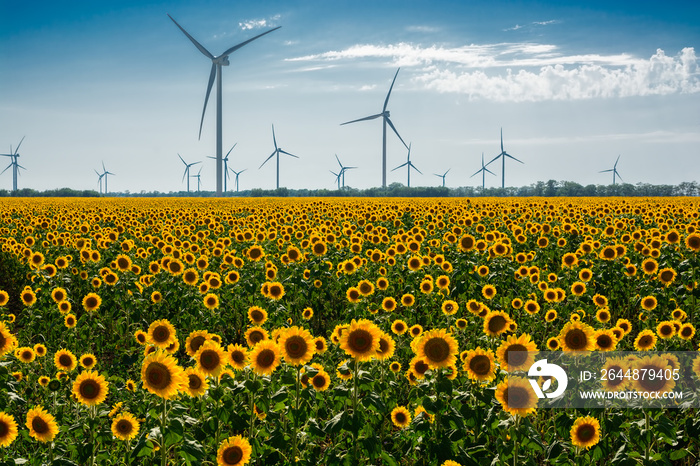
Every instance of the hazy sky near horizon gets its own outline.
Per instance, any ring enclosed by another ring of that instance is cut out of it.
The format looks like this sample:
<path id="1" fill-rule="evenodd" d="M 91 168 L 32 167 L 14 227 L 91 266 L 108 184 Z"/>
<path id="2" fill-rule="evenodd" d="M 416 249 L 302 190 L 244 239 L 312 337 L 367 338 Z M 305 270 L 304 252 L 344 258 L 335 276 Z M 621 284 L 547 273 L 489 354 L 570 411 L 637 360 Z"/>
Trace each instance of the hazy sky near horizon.
<path id="1" fill-rule="evenodd" d="M 214 55 L 271 28 L 283 27 L 235 51 L 223 71 L 223 152 L 235 145 L 228 166 L 240 171 L 240 189 L 275 188 L 275 159 L 258 168 L 273 150 L 272 124 L 280 147 L 300 158 L 280 157 L 280 185 L 294 189 L 335 188 L 336 153 L 345 165 L 359 167 L 346 172 L 346 185 L 358 188 L 381 186 L 381 118 L 344 126 L 340 123 L 380 113 L 392 79 L 400 67 L 388 106 L 393 124 L 406 142 L 412 144 L 411 161 L 423 174 L 411 173 L 412 186 L 439 186 L 446 170 L 446 186 L 481 186 L 481 155 L 487 162 L 499 154 L 501 127 L 506 151 L 523 162 L 506 161 L 506 186 L 521 186 L 551 179 L 587 184 L 611 184 L 612 174 L 598 172 L 612 167 L 619 154 L 618 171 L 625 183 L 675 184 L 700 180 L 700 4 L 674 1 L 590 2 L 576 6 L 550 2 L 426 1 L 323 1 L 319 0 L 167 2 L 117 1 L 20 2 L 0 0 L 0 153 L 8 153 L 21 139 L 19 189 L 97 189 L 102 165 L 117 175 L 108 178 L 109 191 L 178 191 L 187 189 L 179 154 L 188 162 L 200 161 L 202 190 L 215 190 L 215 136 L 215 87 L 208 105 L 200 141 L 198 131 L 211 64 L 166 16 L 166 12 Z M 407 150 L 389 128 L 387 136 L 388 170 L 406 162 Z M 497 176 L 486 175 L 486 187 L 501 186 L 501 160 L 488 166 Z M 387 183 L 406 182 L 406 169 L 387 172 Z M 0 174 L 0 189 L 12 189 L 12 169 Z M 9 157 L 0 157 L 0 172 L 10 163 Z M 227 189 L 235 190 L 233 173 Z"/>

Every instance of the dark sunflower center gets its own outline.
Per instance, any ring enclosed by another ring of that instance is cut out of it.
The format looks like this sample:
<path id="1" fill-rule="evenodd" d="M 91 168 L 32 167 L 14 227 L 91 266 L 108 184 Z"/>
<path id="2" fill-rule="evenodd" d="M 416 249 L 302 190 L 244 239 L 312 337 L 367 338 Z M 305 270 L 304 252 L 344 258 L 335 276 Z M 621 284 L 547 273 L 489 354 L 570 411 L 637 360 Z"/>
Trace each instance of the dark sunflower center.
<path id="1" fill-rule="evenodd" d="M 32 427 L 34 431 L 38 434 L 43 434 L 48 432 L 49 430 L 49 426 L 47 422 L 41 417 L 37 416 L 33 418 L 32 423 Z"/>
<path id="2" fill-rule="evenodd" d="M 63 354 L 58 359 L 60 365 L 64 367 L 70 367 L 72 364 L 72 360 L 69 355 Z"/>
<path id="3" fill-rule="evenodd" d="M 81 396 L 85 399 L 90 400 L 96 399 L 100 395 L 101 389 L 100 385 L 94 380 L 89 379 L 82 382 L 79 387 L 79 392 Z"/>
<path id="4" fill-rule="evenodd" d="M 153 334 L 153 339 L 158 343 L 162 343 L 167 342 L 170 338 L 170 332 L 168 328 L 163 325 L 159 325 L 154 329 Z"/>
<path id="5" fill-rule="evenodd" d="M 469 367 L 475 374 L 480 376 L 487 375 L 491 369 L 491 365 L 490 360 L 487 356 L 481 355 L 477 355 L 470 360 Z"/>
<path id="6" fill-rule="evenodd" d="M 3 421 L 0 421 L 0 439 L 6 437 L 9 431 L 9 427 L 7 423 Z"/>
<path id="7" fill-rule="evenodd" d="M 88 309 L 97 307 L 97 299 L 94 297 L 89 297 L 86 301 L 86 305 Z"/>
<path id="8" fill-rule="evenodd" d="M 264 314 L 260 311 L 259 310 L 255 310 L 251 312 L 251 317 L 253 321 L 257 323 L 261 322 L 264 318 Z"/>
<path id="9" fill-rule="evenodd" d="M 517 409 L 524 409 L 529 408 L 530 400 L 530 396 L 527 390 L 523 387 L 516 386 L 512 386 L 505 389 L 504 397 L 509 407 Z"/>
<path id="10" fill-rule="evenodd" d="M 669 325 L 665 325 L 661 327 L 660 332 L 662 335 L 667 336 L 672 334 L 673 332 L 673 327 Z"/>
<path id="11" fill-rule="evenodd" d="M 241 363 L 245 360 L 245 356 L 243 352 L 239 351 L 233 351 L 230 356 L 231 360 L 235 362 L 240 364 Z"/>
<path id="12" fill-rule="evenodd" d="M 366 353 L 371 349 L 373 340 L 371 333 L 366 330 L 362 329 L 357 329 L 349 333 L 348 338 L 348 344 L 351 350 L 358 353 Z"/>
<path id="13" fill-rule="evenodd" d="M 640 338 L 639 343 L 639 347 L 642 348 L 650 347 L 653 341 L 652 337 L 648 335 L 645 335 Z"/>
<path id="14" fill-rule="evenodd" d="M 378 352 L 379 354 L 383 354 L 387 352 L 388 351 L 390 346 L 388 342 L 384 338 L 380 338 L 379 343 L 379 348 Z"/>
<path id="15" fill-rule="evenodd" d="M 217 352 L 213 350 L 204 350 L 200 357 L 200 363 L 203 368 L 207 370 L 213 370 L 217 368 L 220 364 L 220 358 Z"/>
<path id="16" fill-rule="evenodd" d="M 153 362 L 146 368 L 146 380 L 148 381 L 149 385 L 158 390 L 165 389 L 170 385 L 171 379 L 171 375 L 169 369 L 164 364 L 157 362 Z"/>
<path id="17" fill-rule="evenodd" d="M 123 419 L 118 422 L 116 427 L 118 432 L 119 432 L 124 435 L 127 435 L 131 433 L 133 429 L 131 422 L 125 419 Z"/>
<path id="18" fill-rule="evenodd" d="M 280 296 L 281 294 L 281 289 L 279 286 L 275 285 L 274 285 L 270 287 L 269 292 L 272 296 Z"/>
<path id="19" fill-rule="evenodd" d="M 424 352 L 426 356 L 430 360 L 435 363 L 439 363 L 444 361 L 449 358 L 450 352 L 450 347 L 447 341 L 440 337 L 434 337 L 436 338 L 431 338 L 425 343 L 424 348 Z"/>
<path id="20" fill-rule="evenodd" d="M 402 424 L 406 423 L 407 419 L 406 414 L 403 412 L 397 412 L 395 415 L 395 419 L 398 424 Z"/>
<path id="21" fill-rule="evenodd" d="M 31 359 L 32 355 L 32 353 L 31 352 L 27 350 L 28 351 L 23 351 L 21 355 L 21 359 L 26 360 L 27 360 Z"/>
<path id="22" fill-rule="evenodd" d="M 608 335 L 603 334 L 605 335 L 600 335 L 597 339 L 598 346 L 605 349 L 605 348 L 609 348 L 613 345 L 613 341 L 611 337 Z"/>
<path id="23" fill-rule="evenodd" d="M 681 336 L 685 337 L 689 337 L 692 335 L 692 331 L 690 327 L 683 327 L 680 332 Z M 2 340 L 0 340 L 0 348 L 2 345 Z"/>
<path id="24" fill-rule="evenodd" d="M 565 342 L 567 347 L 572 350 L 582 350 L 587 346 L 588 340 L 587 336 L 585 332 L 579 329 L 574 329 L 567 332 L 565 336 Z"/>
<path id="25" fill-rule="evenodd" d="M 312 379 L 312 383 L 316 388 L 320 388 L 325 386 L 326 384 L 326 380 L 324 376 L 319 374 L 319 375 L 314 376 Z"/>
<path id="26" fill-rule="evenodd" d="M 579 440 L 583 442 L 587 442 L 594 438 L 595 432 L 595 426 L 588 424 L 584 424 L 578 427 L 576 432 L 576 436 Z"/>
<path id="27" fill-rule="evenodd" d="M 249 334 L 249 338 L 252 343 L 255 344 L 263 340 L 264 336 L 264 334 L 258 330 L 255 330 Z"/>
<path id="28" fill-rule="evenodd" d="M 527 349 L 524 345 L 520 344 L 514 344 L 509 346 L 505 353 L 505 359 L 509 366 L 518 367 L 522 365 L 526 362 L 528 356 Z"/>
<path id="29" fill-rule="evenodd" d="M 507 321 L 502 315 L 498 315 L 491 318 L 488 323 L 488 328 L 492 333 L 496 333 L 501 331 L 505 328 Z"/>
<path id="30" fill-rule="evenodd" d="M 190 347 L 192 351 L 196 352 L 202 345 L 206 340 L 206 338 L 200 335 L 193 338 L 190 343 Z"/>
<path id="31" fill-rule="evenodd" d="M 304 338 L 298 335 L 294 335 L 286 340 L 285 346 L 285 350 L 288 356 L 291 358 L 297 359 L 302 358 L 306 355 L 308 350 L 308 346 Z"/>
<path id="32" fill-rule="evenodd" d="M 421 360 L 418 360 L 414 366 L 414 370 L 419 374 L 424 374 L 429 368 L 428 364 Z"/>
<path id="33" fill-rule="evenodd" d="M 257 365 L 264 369 L 271 367 L 274 362 L 275 358 L 275 354 L 273 350 L 269 349 L 264 349 L 258 354 L 257 359 Z"/>
<path id="34" fill-rule="evenodd" d="M 189 388 L 193 390 L 195 390 L 199 389 L 202 385 L 202 381 L 200 377 L 194 374 L 191 374 L 188 376 L 189 380 Z"/>
<path id="35" fill-rule="evenodd" d="M 239 463 L 243 457 L 243 453 L 242 449 L 238 446 L 227 447 L 223 454 L 224 464 L 234 465 Z"/>

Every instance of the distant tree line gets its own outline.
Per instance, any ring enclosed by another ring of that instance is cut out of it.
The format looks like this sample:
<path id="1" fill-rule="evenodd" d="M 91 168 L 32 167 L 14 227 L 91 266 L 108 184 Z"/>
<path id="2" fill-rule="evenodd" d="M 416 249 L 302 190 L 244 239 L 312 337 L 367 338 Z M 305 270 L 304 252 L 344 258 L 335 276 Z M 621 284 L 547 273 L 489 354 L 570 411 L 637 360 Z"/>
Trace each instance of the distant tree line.
<path id="1" fill-rule="evenodd" d="M 400 183 L 393 183 L 386 188 L 358 189 L 347 187 L 338 190 L 318 189 L 319 190 L 282 188 L 271 190 L 255 189 L 238 192 L 225 192 L 224 197 L 615 197 L 655 197 L 700 196 L 700 185 L 696 182 L 684 182 L 677 185 L 653 185 L 648 183 L 604 185 L 582 185 L 574 182 L 549 180 L 545 182 L 541 181 L 528 186 L 500 188 L 462 187 L 455 188 L 439 187 L 407 187 Z M 73 190 L 67 187 L 55 190 L 39 191 L 25 188 L 14 192 L 0 189 L 0 197 L 100 197 L 99 192 L 92 190 Z M 108 197 L 215 197 L 215 191 L 190 192 L 182 191 L 165 193 L 157 191 L 126 192 L 109 193 Z"/>

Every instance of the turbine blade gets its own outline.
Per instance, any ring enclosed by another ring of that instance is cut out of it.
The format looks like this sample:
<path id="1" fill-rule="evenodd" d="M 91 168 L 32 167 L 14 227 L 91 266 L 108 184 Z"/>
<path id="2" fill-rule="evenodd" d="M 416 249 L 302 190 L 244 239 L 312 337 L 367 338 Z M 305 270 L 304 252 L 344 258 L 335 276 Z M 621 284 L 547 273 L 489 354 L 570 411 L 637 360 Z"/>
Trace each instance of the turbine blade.
<path id="1" fill-rule="evenodd" d="M 335 157 L 338 163 L 342 170 L 343 166 L 338 157 L 336 153 L 335 156 Z"/>
<path id="2" fill-rule="evenodd" d="M 183 28 L 168 14 L 167 14 L 170 18 L 176 25 L 191 41 L 195 45 L 199 51 L 209 58 L 209 59 L 214 60 L 215 57 L 205 48 L 198 42 Z"/>
<path id="3" fill-rule="evenodd" d="M 17 147 L 15 148 L 14 152 L 15 156 L 17 154 L 22 143 L 26 136 L 23 136 L 23 137 Z"/>
<path id="4" fill-rule="evenodd" d="M 598 172 L 601 173 L 607 172 L 611 172 L 614 170 L 612 169 L 607 169 L 609 170 L 605 170 Z"/>
<path id="5" fill-rule="evenodd" d="M 295 155 L 285 151 L 281 149 L 279 149 L 279 152 L 283 153 L 290 156 L 297 158 L 299 158 L 299 157 Z"/>
<path id="6" fill-rule="evenodd" d="M 499 158 L 504 154 L 502 153 L 498 155 L 493 159 L 487 163 L 484 167 L 489 165 L 489 164 L 493 162 Z M 482 162 L 483 164 L 483 161 Z"/>
<path id="7" fill-rule="evenodd" d="M 217 159 L 216 158 L 215 156 L 207 156 L 207 158 L 213 159 Z"/>
<path id="8" fill-rule="evenodd" d="M 224 160 L 228 159 L 229 154 L 230 154 L 237 144 L 236 142 L 227 153 L 225 158 L 224 156 Z"/>
<path id="9" fill-rule="evenodd" d="M 618 178 L 620 178 L 621 181 L 623 181 L 622 177 L 620 176 L 619 171 L 618 173 L 615 169 L 615 174 L 616 174 Z"/>
<path id="10" fill-rule="evenodd" d="M 362 118 L 350 121 L 343 123 L 341 123 L 341 126 L 344 125 L 361 121 L 372 120 L 380 117 L 383 116 L 383 113 L 379 113 L 381 114 L 378 114 Z"/>
<path id="11" fill-rule="evenodd" d="M 8 170 L 9 168 L 13 166 L 13 163 L 9 163 L 11 164 L 9 165 L 1 172 L 0 173 L 1 174 Z"/>
<path id="12" fill-rule="evenodd" d="M 276 144 L 276 139 L 274 129 L 274 125 L 272 125 L 273 142 L 276 150 L 278 149 L 277 142 Z"/>
<path id="13" fill-rule="evenodd" d="M 216 75 L 216 66 L 213 62 L 211 70 L 207 89 L 204 103 L 202 115 L 200 123 L 199 135 L 199 139 L 201 139 L 201 134 L 203 125 L 203 121 L 211 91 L 213 86 Z"/>
<path id="14" fill-rule="evenodd" d="M 614 165 L 614 167 L 616 167 L 620 157 L 620 156 L 619 154 Z"/>
<path id="15" fill-rule="evenodd" d="M 516 158 L 510 155 L 510 154 L 505 153 L 503 154 L 510 158 L 521 163 L 522 164 L 523 164 L 525 163 Z"/>
<path id="16" fill-rule="evenodd" d="M 503 144 L 502 129 L 501 127 L 501 150 L 503 154 L 504 151 Z"/>
<path id="17" fill-rule="evenodd" d="M 402 138 L 389 118 L 390 117 L 385 117 L 387 122 L 392 129 L 399 138 L 405 147 L 408 149 L 408 147 Z"/>
<path id="18" fill-rule="evenodd" d="M 419 169 L 412 164 L 410 164 L 410 167 L 417 171 L 418 173 L 423 174 Z"/>
<path id="19" fill-rule="evenodd" d="M 190 166 L 201 163 L 201 161 L 199 161 L 189 164 Z"/>
<path id="20" fill-rule="evenodd" d="M 386 111 L 386 110 L 390 96 L 392 90 L 398 74 L 400 69 L 399 67 L 394 77 L 391 85 L 385 100 L 383 108 L 383 112 Z"/>
<path id="21" fill-rule="evenodd" d="M 187 164 L 178 152 L 178 156 L 183 163 L 184 164 L 187 166 Z"/>
<path id="22" fill-rule="evenodd" d="M 408 165 L 408 162 L 407 162 L 403 164 L 394 168 L 392 171 L 394 171 L 407 165 Z"/>
<path id="23" fill-rule="evenodd" d="M 262 33 L 254 37 L 243 42 L 228 49 L 222 54 L 221 53 L 220 57 L 224 57 L 227 56 L 238 49 L 257 39 L 278 29 L 282 27 L 280 26 L 279 26 L 272 29 Z"/>
<path id="24" fill-rule="evenodd" d="M 484 168 L 477 170 L 474 174 L 470 176 L 470 178 L 478 174 L 484 170 Z"/>
<path id="25" fill-rule="evenodd" d="M 261 165 L 259 168 L 259 169 L 267 163 L 273 156 L 277 154 L 277 150 L 275 150 Z"/>
<path id="26" fill-rule="evenodd" d="M 448 174 L 449 172 L 451 169 L 451 168 L 447 170 L 443 176 L 446 176 L 447 172 Z"/>
<path id="27" fill-rule="evenodd" d="M 495 173 L 491 172 L 490 170 L 484 167 L 484 170 L 489 173 L 495 176 Z"/>

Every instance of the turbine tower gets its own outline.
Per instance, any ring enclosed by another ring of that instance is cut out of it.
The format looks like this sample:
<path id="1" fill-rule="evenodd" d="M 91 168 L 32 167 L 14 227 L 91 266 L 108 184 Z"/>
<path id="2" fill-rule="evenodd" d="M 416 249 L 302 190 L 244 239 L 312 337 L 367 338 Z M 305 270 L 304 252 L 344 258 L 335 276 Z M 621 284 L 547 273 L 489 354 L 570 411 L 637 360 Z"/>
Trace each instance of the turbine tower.
<path id="1" fill-rule="evenodd" d="M 336 153 L 335 155 L 336 159 L 340 167 L 340 170 L 338 174 L 337 173 L 339 184 L 339 190 L 340 188 L 340 180 L 342 177 L 342 186 L 344 189 L 345 185 L 345 172 L 348 170 L 352 169 L 356 169 L 358 167 L 350 166 L 344 166 L 340 161 Z"/>
<path id="2" fill-rule="evenodd" d="M 344 125 L 361 121 L 371 120 L 382 117 L 383 121 L 383 134 L 382 167 L 382 187 L 386 188 L 386 133 L 387 133 L 386 126 L 388 124 L 398 137 L 406 148 L 409 149 L 401 137 L 390 119 L 390 113 L 387 108 L 391 92 L 400 68 L 398 68 L 385 100 L 383 108 L 381 113 L 343 123 L 340 125 Z"/>
<path id="3" fill-rule="evenodd" d="M 98 175 L 99 191 L 100 195 L 102 195 L 102 180 L 104 176 L 104 174 L 100 174 L 97 170 L 94 170 L 97 175 Z"/>
<path id="4" fill-rule="evenodd" d="M 10 154 L 0 154 L 0 156 L 6 156 L 10 157 L 10 163 L 0 174 L 4 173 L 7 170 L 12 167 L 13 179 L 13 191 L 17 191 L 17 178 L 19 174 L 19 168 L 26 169 L 25 167 L 21 166 L 18 162 L 19 155 L 18 151 L 25 137 L 23 137 L 13 152 L 12 146 L 10 146 Z"/>
<path id="5" fill-rule="evenodd" d="M 103 168 L 103 172 L 102 176 L 104 177 L 105 183 L 105 188 L 104 193 L 105 195 L 108 193 L 107 178 L 108 178 L 107 175 L 112 175 L 116 176 L 116 175 L 106 170 L 104 163 L 105 162 L 102 162 Z"/>
<path id="6" fill-rule="evenodd" d="M 486 168 L 486 165 L 484 165 L 484 155 L 482 151 L 482 168 L 474 173 L 470 178 L 475 176 L 476 175 L 481 172 L 482 174 L 482 190 L 486 189 L 485 188 L 485 173 L 487 172 L 495 176 L 495 174 Z"/>
<path id="7" fill-rule="evenodd" d="M 230 170 L 236 175 L 235 180 L 236 188 L 236 192 L 239 192 L 239 175 L 248 169 L 244 169 L 238 172 L 237 172 L 231 168 Z"/>
<path id="8" fill-rule="evenodd" d="M 299 157 L 290 153 L 285 151 L 277 146 L 274 129 L 274 125 L 272 125 L 273 141 L 275 149 L 272 153 L 261 165 L 259 169 L 267 163 L 273 156 L 276 156 L 277 175 L 276 176 L 276 188 L 279 189 L 279 154 L 282 153 L 290 156 L 295 158 L 299 158 Z"/>
<path id="9" fill-rule="evenodd" d="M 522 164 L 523 162 L 509 154 L 504 150 L 503 144 L 502 127 L 501 130 L 501 153 L 485 165 L 487 166 L 499 158 L 502 158 L 502 188 L 505 188 L 505 161 L 506 157 L 510 158 Z"/>
<path id="10" fill-rule="evenodd" d="M 437 174 L 433 174 L 436 176 L 442 178 L 442 187 L 445 187 L 445 178 L 447 174 L 451 169 L 450 167 L 445 173 L 441 175 Z"/>
<path id="11" fill-rule="evenodd" d="M 190 167 L 201 162 L 196 162 L 188 164 L 186 163 L 179 153 L 178 152 L 178 156 L 185 166 L 185 169 L 182 180 L 184 181 L 185 178 L 187 178 L 187 191 L 189 194 L 190 190 L 189 185 L 189 180 L 190 176 L 189 173 Z"/>
<path id="12" fill-rule="evenodd" d="M 201 180 L 201 175 L 202 167 L 200 167 L 199 172 L 198 171 L 197 175 L 192 175 L 189 177 L 193 178 L 197 178 L 197 192 L 200 192 Z"/>
<path id="13" fill-rule="evenodd" d="M 422 172 L 414 166 L 410 160 L 410 157 L 411 145 L 409 142 L 408 153 L 407 162 L 394 168 L 392 171 L 394 171 L 405 166 L 407 166 L 408 177 L 407 182 L 407 187 L 411 188 L 410 187 L 410 174 L 411 168 L 412 168 L 422 175 Z"/>
<path id="14" fill-rule="evenodd" d="M 613 173 L 613 185 L 617 184 L 616 183 L 616 176 L 620 178 L 622 180 L 621 176 L 619 174 L 616 169 L 617 165 L 619 161 L 620 156 L 619 154 L 617 158 L 613 168 L 611 169 L 601 171 L 598 173 L 611 172 Z"/>
<path id="15" fill-rule="evenodd" d="M 233 149 L 237 144 L 236 142 L 231 148 L 223 159 L 225 176 L 224 179 L 224 187 L 223 191 L 227 193 L 227 182 L 226 180 L 231 177 L 230 176 L 228 170 L 229 170 L 227 165 L 229 156 Z M 208 156 L 208 158 L 216 160 L 216 157 L 210 156 Z"/>
<path id="16" fill-rule="evenodd" d="M 168 16 L 196 47 L 200 52 L 212 61 L 212 65 L 200 124 L 199 136 L 200 140 L 204 116 L 213 84 L 215 79 L 217 80 L 217 113 L 216 124 L 217 128 L 216 145 L 216 196 L 222 196 L 222 179 L 223 175 L 222 162 L 222 66 L 229 66 L 229 55 L 240 48 L 257 39 L 267 34 L 280 28 L 281 26 L 271 29 L 236 45 L 228 49 L 222 54 L 218 56 L 213 55 L 197 41 L 168 14 Z"/>

